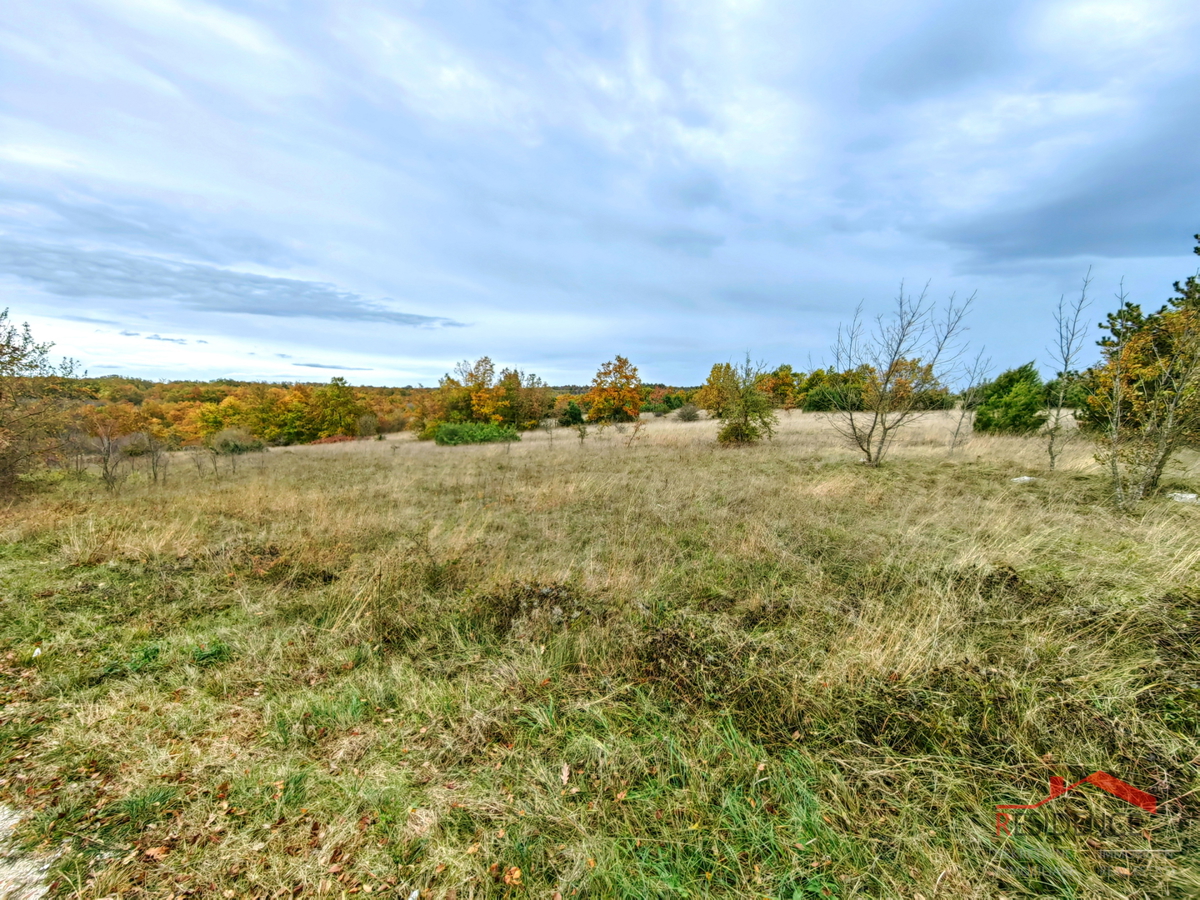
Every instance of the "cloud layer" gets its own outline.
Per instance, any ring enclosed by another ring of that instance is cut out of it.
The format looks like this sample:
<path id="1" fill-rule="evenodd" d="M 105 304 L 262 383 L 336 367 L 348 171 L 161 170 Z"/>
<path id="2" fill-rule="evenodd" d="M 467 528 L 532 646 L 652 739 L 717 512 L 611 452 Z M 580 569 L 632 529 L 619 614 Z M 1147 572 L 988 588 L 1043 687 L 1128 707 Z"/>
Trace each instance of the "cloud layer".
<path id="1" fill-rule="evenodd" d="M 990 5 L 937 0 L 830 4 L 704 0 L 686 4 L 421 4 L 316 0 L 297 9 L 206 0 L 9 0 L 0 33 L 0 273 L 17 316 L 35 316 L 68 353 L 107 364 L 117 352 L 143 375 L 206 375 L 270 373 L 266 359 L 320 359 L 288 366 L 358 373 L 356 381 L 429 382 L 459 359 L 486 353 L 563 383 L 580 382 L 613 353 L 629 354 L 649 378 L 694 384 L 713 362 L 749 351 L 772 362 L 819 360 L 839 320 L 859 301 L 883 309 L 899 281 L 933 281 L 935 292 L 980 292 L 973 332 L 1003 364 L 1039 355 L 1053 302 L 1092 265 L 1101 286 L 1125 276 L 1136 299 L 1155 304 L 1194 266 L 1190 236 L 1200 229 L 1200 170 L 1194 162 L 1200 107 L 1199 9 L 1166 0 L 1026 0 Z"/>

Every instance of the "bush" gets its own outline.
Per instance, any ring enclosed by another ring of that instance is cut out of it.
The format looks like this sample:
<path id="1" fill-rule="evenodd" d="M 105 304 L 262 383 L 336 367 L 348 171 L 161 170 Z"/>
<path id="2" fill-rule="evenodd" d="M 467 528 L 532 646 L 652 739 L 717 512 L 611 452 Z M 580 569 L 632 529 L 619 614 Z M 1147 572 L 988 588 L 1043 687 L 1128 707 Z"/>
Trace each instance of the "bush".
<path id="1" fill-rule="evenodd" d="M 346 442 L 351 442 L 356 439 L 348 435 L 334 435 L 323 437 L 309 442 L 309 445 L 323 445 Z"/>
<path id="2" fill-rule="evenodd" d="M 1037 431 L 1043 424 L 1045 414 L 1044 389 L 1040 377 L 1032 362 L 1003 373 L 994 381 L 983 388 L 981 392 L 983 398 L 976 410 L 974 425 L 974 431 L 990 433 L 1029 434 Z"/>
<path id="3" fill-rule="evenodd" d="M 262 451 L 266 448 L 263 441 L 253 437 L 247 432 L 241 429 L 225 429 L 213 436 L 209 444 L 210 448 L 217 453 L 229 455 L 240 455 L 245 453 Z"/>
<path id="4" fill-rule="evenodd" d="M 384 434 L 401 432 L 406 431 L 410 423 L 411 416 L 404 410 L 392 412 L 379 418 L 378 423 L 379 432 Z"/>
<path id="5" fill-rule="evenodd" d="M 760 429 L 754 425 L 746 422 L 731 421 L 720 430 L 717 436 L 718 442 L 724 444 L 744 444 L 756 442 L 763 436 Z"/>
<path id="6" fill-rule="evenodd" d="M 700 420 L 699 409 L 694 403 L 687 403 L 679 408 L 677 416 L 681 421 L 692 422 Z"/>
<path id="7" fill-rule="evenodd" d="M 572 427 L 583 423 L 584 419 L 583 412 L 575 400 L 569 400 L 562 414 L 558 420 L 559 427 Z"/>
<path id="8" fill-rule="evenodd" d="M 770 395 L 760 389 L 762 366 L 752 362 L 747 354 L 744 362 L 737 364 L 722 364 L 713 367 L 713 373 L 705 390 L 712 388 L 714 394 L 719 394 L 719 411 L 714 410 L 715 417 L 721 421 L 722 426 L 717 439 L 721 444 L 748 444 L 773 435 L 773 428 L 777 421 Z"/>
<path id="9" fill-rule="evenodd" d="M 364 413 L 358 417 L 356 425 L 356 432 L 359 437 L 372 437 L 376 435 L 380 432 L 380 423 L 378 417 L 372 413 Z"/>
<path id="10" fill-rule="evenodd" d="M 827 385 L 820 385 L 807 392 L 801 409 L 806 412 L 830 412 L 849 409 L 856 411 L 861 410 L 861 391 L 856 386 L 838 387 Z"/>
<path id="11" fill-rule="evenodd" d="M 512 428 L 486 423 L 442 423 L 436 427 L 434 438 L 436 444 L 443 446 L 453 446 L 476 443 L 505 442 L 521 440 L 519 434 Z"/>

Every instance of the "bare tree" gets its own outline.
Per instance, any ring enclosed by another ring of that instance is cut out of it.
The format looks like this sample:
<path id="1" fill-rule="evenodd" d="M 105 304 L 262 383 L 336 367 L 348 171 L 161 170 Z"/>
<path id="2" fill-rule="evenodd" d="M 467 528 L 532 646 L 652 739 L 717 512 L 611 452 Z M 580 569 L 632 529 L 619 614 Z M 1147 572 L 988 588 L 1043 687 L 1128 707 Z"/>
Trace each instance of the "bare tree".
<path id="1" fill-rule="evenodd" d="M 157 484 L 166 482 L 166 474 L 169 461 L 168 446 L 161 434 L 156 433 L 155 428 L 148 428 L 142 434 L 145 450 L 145 455 L 148 460 L 153 483 Z"/>
<path id="2" fill-rule="evenodd" d="M 991 369 L 991 358 L 983 358 L 984 351 L 982 347 L 972 361 L 966 366 L 962 381 L 964 387 L 960 394 L 958 413 L 948 450 L 949 455 L 953 455 L 958 446 L 966 440 L 966 434 L 973 419 L 974 411 L 980 400 L 983 387 L 987 382 Z"/>
<path id="3" fill-rule="evenodd" d="M 126 456 L 124 451 L 128 438 L 115 427 L 108 423 L 101 421 L 95 430 L 93 441 L 99 464 L 101 480 L 107 490 L 114 493 L 127 476 L 123 470 Z"/>
<path id="4" fill-rule="evenodd" d="M 192 460 L 196 468 L 198 478 L 204 478 L 204 463 L 208 452 L 206 448 L 193 446 L 187 449 L 186 454 L 188 458 Z"/>
<path id="5" fill-rule="evenodd" d="M 864 463 L 878 467 L 893 443 L 897 431 L 929 409 L 933 396 L 945 392 L 944 384 L 962 352 L 959 341 L 965 328 L 964 317 L 975 295 L 958 304 L 952 295 L 940 311 L 928 298 L 928 284 L 918 297 L 906 294 L 902 283 L 891 315 L 878 315 L 870 327 L 863 321 L 861 304 L 849 325 L 840 328 L 833 352 L 835 370 L 863 373 L 863 382 L 858 385 L 845 380 L 833 389 L 835 412 L 831 415 L 839 431 L 864 454 Z"/>
<path id="6" fill-rule="evenodd" d="M 1075 411 L 1066 412 L 1065 407 L 1072 387 L 1078 382 L 1077 365 L 1085 340 L 1084 313 L 1090 305 L 1088 290 L 1092 279 L 1090 267 L 1083 280 L 1079 298 L 1069 303 L 1061 296 L 1054 314 L 1056 330 L 1054 344 L 1046 350 L 1057 371 L 1056 386 L 1046 397 L 1046 417 L 1043 433 L 1046 439 L 1051 471 L 1055 469 L 1059 458 L 1077 431 L 1073 426 Z"/>

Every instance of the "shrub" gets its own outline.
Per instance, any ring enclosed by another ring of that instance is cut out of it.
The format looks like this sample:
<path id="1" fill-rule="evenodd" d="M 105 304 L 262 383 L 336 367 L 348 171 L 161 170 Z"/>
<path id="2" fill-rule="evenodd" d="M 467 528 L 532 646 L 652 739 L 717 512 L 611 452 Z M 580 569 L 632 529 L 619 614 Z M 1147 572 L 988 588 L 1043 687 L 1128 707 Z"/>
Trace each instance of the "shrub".
<path id="1" fill-rule="evenodd" d="M 856 386 L 838 387 L 830 385 L 820 385 L 807 392 L 801 409 L 806 412 L 830 412 L 847 407 L 857 411 L 861 409 L 861 393 Z"/>
<path id="2" fill-rule="evenodd" d="M 436 428 L 434 437 L 435 443 L 442 446 L 452 446 L 475 443 L 504 442 L 521 440 L 515 429 L 488 423 L 443 423 Z"/>
<path id="3" fill-rule="evenodd" d="M 678 419 L 687 422 L 693 422 L 700 419 L 699 408 L 693 403 L 689 402 L 680 407 L 677 414 Z"/>
<path id="4" fill-rule="evenodd" d="M 372 413 L 364 413 L 357 418 L 356 429 L 358 437 L 372 437 L 378 434 L 380 430 L 380 423 L 378 417 Z"/>
<path id="5" fill-rule="evenodd" d="M 720 412 L 716 414 L 723 426 L 718 435 L 718 442 L 725 444 L 744 444 L 756 442 L 764 436 L 770 438 L 773 434 L 773 428 L 777 421 L 770 395 L 762 391 L 759 386 L 763 370 L 760 365 L 754 365 L 748 355 L 744 362 L 736 365 L 724 364 L 713 368 L 714 377 L 710 379 L 710 384 L 717 383 L 721 393 Z"/>
<path id="6" fill-rule="evenodd" d="M 762 432 L 755 425 L 745 422 L 731 421 L 720 430 L 717 436 L 718 443 L 731 444 L 753 443 L 761 438 Z"/>
<path id="7" fill-rule="evenodd" d="M 310 442 L 310 445 L 322 445 L 346 442 L 351 442 L 356 439 L 348 435 L 333 435 L 331 436 L 323 437 Z"/>
<path id="8" fill-rule="evenodd" d="M 212 437 L 209 444 L 210 448 L 217 453 L 229 455 L 240 455 L 245 453 L 262 451 L 265 447 L 264 442 L 252 436 L 247 431 L 231 428 L 222 430 Z"/>
<path id="9" fill-rule="evenodd" d="M 569 400 L 558 421 L 559 426 L 564 427 L 572 427 L 583 423 L 584 419 L 583 412 L 575 400 Z"/>
<path id="10" fill-rule="evenodd" d="M 395 411 L 379 418 L 378 423 L 379 432 L 384 434 L 402 432 L 406 430 L 410 423 L 411 416 L 405 411 Z"/>
<path id="11" fill-rule="evenodd" d="M 1044 390 L 1040 376 L 1032 362 L 1003 373 L 989 385 L 985 385 L 981 392 L 983 398 L 976 410 L 974 430 L 987 433 L 1027 434 L 1037 431 L 1043 423 L 1045 414 L 1045 403 Z"/>

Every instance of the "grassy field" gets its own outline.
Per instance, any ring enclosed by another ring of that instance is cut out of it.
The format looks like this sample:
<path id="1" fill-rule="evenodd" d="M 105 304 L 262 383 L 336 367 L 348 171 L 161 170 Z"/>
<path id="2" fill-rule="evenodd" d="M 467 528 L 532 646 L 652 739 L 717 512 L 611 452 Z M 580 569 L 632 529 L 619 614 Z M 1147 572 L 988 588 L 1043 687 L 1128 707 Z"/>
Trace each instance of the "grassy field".
<path id="1" fill-rule="evenodd" d="M 164 488 L 132 480 L 113 498 L 89 481 L 61 480 L 2 513 L 0 799 L 19 810 L 22 847 L 55 856 L 50 875 L 57 896 L 419 896 L 423 898 L 802 898 L 1197 897 L 1200 793 L 1200 507 L 1154 499 L 1131 516 L 1110 508 L 1104 478 L 1081 443 L 1052 474 L 1036 441 L 981 437 L 947 456 L 948 420 L 934 415 L 910 431 L 882 469 L 863 468 L 819 417 L 794 413 L 771 444 L 731 451 L 714 445 L 715 424 L 652 420 L 635 442 L 611 430 L 580 445 L 569 433 L 528 435 L 519 445 L 442 448 L 405 439 L 278 450 L 214 477 L 177 461 Z M 1101 769 L 1159 797 L 1152 817 L 1086 784 L 997 836 L 995 805 L 1031 803 L 1047 796 L 1051 775 L 1073 783 Z M 1193 491 L 1199 466 L 1169 478 Z"/>

